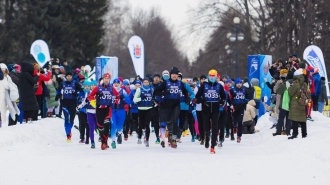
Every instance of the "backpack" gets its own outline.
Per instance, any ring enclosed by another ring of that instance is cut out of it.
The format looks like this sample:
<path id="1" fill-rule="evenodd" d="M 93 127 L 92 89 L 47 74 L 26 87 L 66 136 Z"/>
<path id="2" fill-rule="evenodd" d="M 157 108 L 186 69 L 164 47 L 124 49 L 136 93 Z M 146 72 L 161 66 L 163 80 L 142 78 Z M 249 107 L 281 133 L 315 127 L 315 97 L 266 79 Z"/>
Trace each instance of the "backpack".
<path id="1" fill-rule="evenodd" d="M 17 86 L 12 81 L 8 81 L 9 95 L 11 101 L 15 101 L 19 99 L 19 94 Z"/>
<path id="2" fill-rule="evenodd" d="M 311 98 L 311 96 L 310 92 L 307 87 L 306 83 L 303 83 L 303 84 L 300 89 L 300 96 L 298 97 L 298 101 L 300 105 L 305 105 L 303 106 L 307 105 L 307 104 Z"/>

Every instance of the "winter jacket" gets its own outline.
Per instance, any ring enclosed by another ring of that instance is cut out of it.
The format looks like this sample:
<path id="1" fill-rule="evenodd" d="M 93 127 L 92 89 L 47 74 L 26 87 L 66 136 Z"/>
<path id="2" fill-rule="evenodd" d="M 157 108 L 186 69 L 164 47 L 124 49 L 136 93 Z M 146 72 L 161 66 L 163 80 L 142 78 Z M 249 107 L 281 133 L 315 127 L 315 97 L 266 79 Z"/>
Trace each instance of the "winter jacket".
<path id="1" fill-rule="evenodd" d="M 1 69 L 0 72 L 0 80 L 3 80 L 4 76 L 3 72 L 2 71 Z"/>
<path id="2" fill-rule="evenodd" d="M 301 86 L 305 83 L 304 80 L 304 76 L 300 75 L 299 76 L 295 76 L 293 79 L 293 83 L 291 87 L 288 89 L 289 97 L 290 95 L 289 119 L 293 121 L 300 122 L 306 122 L 306 113 L 305 106 L 300 105 L 298 101 L 299 96 L 300 98 L 301 91 L 300 93 Z"/>
<path id="3" fill-rule="evenodd" d="M 277 67 L 272 66 L 269 70 L 271 76 L 275 79 L 279 79 L 280 74 L 278 70 L 277 71 Z"/>
<path id="4" fill-rule="evenodd" d="M 38 82 L 39 78 L 39 76 L 33 76 L 34 68 L 32 63 L 28 62 L 23 62 L 21 65 L 21 72 L 19 75 L 19 93 L 20 101 L 22 104 L 22 110 L 25 111 L 29 111 L 38 110 L 39 108 L 36 98 L 34 89 L 34 85 Z"/>
<path id="5" fill-rule="evenodd" d="M 244 113 L 243 122 L 245 122 L 253 120 L 256 116 L 256 110 L 255 105 L 256 107 L 256 102 L 254 100 L 250 100 L 247 105 L 246 108 L 245 112 Z"/>
<path id="6" fill-rule="evenodd" d="M 19 73 L 11 72 L 10 71 L 9 75 L 11 78 L 13 83 L 19 88 Z"/>
<path id="7" fill-rule="evenodd" d="M 321 93 L 321 81 L 319 73 L 315 73 L 313 74 L 314 82 L 314 92 L 316 93 L 314 93 L 316 97 L 319 97 Z"/>
<path id="8" fill-rule="evenodd" d="M 136 89 L 134 89 L 130 91 L 129 98 L 131 100 L 130 105 L 130 112 L 133 113 L 138 113 L 138 105 L 137 104 L 133 102 L 134 94 L 135 96 Z"/>
<path id="9" fill-rule="evenodd" d="M 315 93 L 315 89 L 314 78 L 312 75 L 309 75 L 308 78 L 308 82 L 310 90 L 310 93 L 313 94 Z"/>
<path id="10" fill-rule="evenodd" d="M 324 102 L 322 103 L 328 102 L 327 92 L 325 84 L 325 81 L 321 81 L 321 93 L 319 97 L 318 102 Z"/>
<path id="11" fill-rule="evenodd" d="M 249 97 L 246 98 L 249 100 L 253 100 L 254 99 L 254 95 L 255 91 L 253 86 L 250 84 L 252 83 L 246 82 L 242 85 L 247 88 L 245 89 L 248 91 Z"/>
<path id="12" fill-rule="evenodd" d="M 279 95 L 280 97 L 280 99 L 276 99 L 276 105 L 277 103 L 279 108 L 281 108 L 282 107 L 283 95 L 285 91 L 287 88 L 287 83 L 290 83 L 285 81 L 283 83 L 279 83 L 277 86 L 276 90 L 275 91 L 278 97 Z"/>
<path id="13" fill-rule="evenodd" d="M 272 118 L 277 119 L 278 117 L 278 115 L 275 111 L 275 107 L 269 106 L 264 102 L 261 103 L 265 106 L 264 107 L 267 111 L 271 112 L 270 115 Z"/>
<path id="14" fill-rule="evenodd" d="M 43 74 L 40 74 L 39 79 L 37 83 L 38 87 L 35 93 L 35 95 L 42 95 L 43 91 L 42 82 L 48 81 L 50 80 L 52 75 L 51 76 L 51 72 L 48 72 L 47 76 Z M 35 76 L 37 71 L 35 69 L 34 74 Z"/>
<path id="15" fill-rule="evenodd" d="M 4 78 L 1 80 L 0 81 L 0 109 L 1 117 L 3 122 L 6 122 L 7 118 L 6 120 L 7 114 L 6 116 L 7 108 L 6 95 L 6 91 L 10 90 L 9 89 L 8 82 L 12 81 L 9 75 L 5 76 L 4 74 Z M 1 72 L 1 68 L 0 70 Z"/>
<path id="16" fill-rule="evenodd" d="M 191 88 L 187 83 L 184 83 L 189 95 L 189 97 L 192 101 L 195 97 L 195 94 Z M 189 105 L 186 103 L 185 102 L 181 102 L 180 105 L 180 110 L 189 110 Z"/>
<path id="17" fill-rule="evenodd" d="M 64 64 L 63 66 L 66 72 L 71 72 L 71 67 L 68 65 L 65 66 Z"/>
<path id="18" fill-rule="evenodd" d="M 45 82 L 46 85 L 49 90 L 49 94 L 47 98 L 47 108 L 54 107 L 58 106 L 58 101 L 55 101 L 56 93 L 57 83 L 52 81 L 53 80 L 48 80 L 50 81 Z"/>
<path id="19" fill-rule="evenodd" d="M 278 88 L 281 83 L 280 84 L 280 80 L 278 80 L 275 85 L 273 89 L 273 90 L 276 95 L 276 99 L 275 110 L 278 115 L 279 113 L 279 108 L 281 107 L 280 103 L 281 105 L 282 94 L 277 94 L 276 92 Z"/>

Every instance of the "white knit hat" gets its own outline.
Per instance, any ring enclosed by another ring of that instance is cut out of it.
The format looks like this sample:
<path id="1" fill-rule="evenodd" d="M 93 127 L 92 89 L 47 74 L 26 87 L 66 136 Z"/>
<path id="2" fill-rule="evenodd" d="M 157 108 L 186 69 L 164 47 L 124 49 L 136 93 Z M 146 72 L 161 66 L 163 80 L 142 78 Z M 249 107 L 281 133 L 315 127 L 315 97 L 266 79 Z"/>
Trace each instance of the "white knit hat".
<path id="1" fill-rule="evenodd" d="M 301 68 L 299 69 L 294 72 L 294 76 L 304 75 L 303 74 L 303 69 Z"/>
<path id="2" fill-rule="evenodd" d="M 3 69 L 7 69 L 8 70 L 7 66 L 5 65 L 7 64 L 1 63 L 0 64 L 0 68 Z"/>

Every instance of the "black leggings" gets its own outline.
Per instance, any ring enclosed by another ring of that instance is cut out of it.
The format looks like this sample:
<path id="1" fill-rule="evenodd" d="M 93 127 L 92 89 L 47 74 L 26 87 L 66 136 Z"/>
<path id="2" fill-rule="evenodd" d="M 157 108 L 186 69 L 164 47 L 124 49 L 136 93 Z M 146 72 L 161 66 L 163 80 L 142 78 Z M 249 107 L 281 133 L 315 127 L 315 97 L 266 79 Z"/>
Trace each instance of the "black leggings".
<path id="1" fill-rule="evenodd" d="M 236 110 L 236 111 L 232 113 L 233 121 L 233 127 L 237 127 L 238 129 L 237 136 L 240 137 L 242 136 L 243 127 L 242 125 L 244 113 L 244 109 L 242 108 L 243 109 Z"/>
<path id="2" fill-rule="evenodd" d="M 192 113 L 187 110 L 181 110 L 180 113 L 179 120 L 180 118 L 179 130 L 178 134 L 178 138 L 180 138 L 182 134 L 182 133 L 185 129 L 185 124 L 187 118 L 187 121 L 191 135 L 193 136 L 195 135 L 194 124 L 194 119 Z"/>
<path id="3" fill-rule="evenodd" d="M 149 110 L 138 110 L 139 112 L 139 123 L 138 138 L 141 139 L 142 135 L 142 130 L 145 129 L 146 129 L 146 141 L 149 141 L 150 131 L 150 125 L 149 125 L 151 121 L 152 117 L 152 109 L 147 109 Z"/>
<path id="4" fill-rule="evenodd" d="M 229 134 L 231 128 L 231 137 L 234 137 L 233 128 L 233 122 L 232 113 L 229 108 L 228 106 L 227 114 L 226 129 L 226 133 Z"/>
<path id="5" fill-rule="evenodd" d="M 138 113 L 131 113 L 131 121 L 130 130 L 131 132 L 136 131 L 136 133 L 138 133 L 139 119 Z"/>
<path id="6" fill-rule="evenodd" d="M 103 108 L 98 108 L 97 106 L 96 110 L 96 114 L 97 126 L 100 132 L 100 135 L 102 143 L 107 143 L 107 142 L 109 135 L 110 123 L 110 119 L 106 119 L 106 118 L 109 114 L 109 107 Z"/>
<path id="7" fill-rule="evenodd" d="M 154 107 L 153 109 L 152 107 L 152 126 L 154 127 L 156 138 L 159 138 L 159 126 L 160 128 L 159 124 L 160 125 L 159 121 L 160 123 L 158 111 L 158 107 Z"/>
<path id="8" fill-rule="evenodd" d="M 299 133 L 298 128 L 298 124 L 302 125 L 301 126 L 302 137 L 306 137 L 307 135 L 307 129 L 306 122 L 300 122 L 292 121 L 293 134 L 292 135 L 296 137 L 297 137 L 298 133 Z"/>
<path id="9" fill-rule="evenodd" d="M 177 136 L 178 130 L 178 122 L 180 111 L 180 104 L 178 104 L 174 107 L 170 108 L 166 108 L 166 112 L 168 123 L 167 121 L 167 126 L 169 134 L 172 135 L 172 139 L 175 140 Z"/>
<path id="10" fill-rule="evenodd" d="M 224 141 L 224 136 L 225 126 L 227 122 L 228 114 L 227 116 L 227 111 L 223 110 L 225 111 L 220 111 L 219 121 L 218 124 L 220 132 L 219 141 Z"/>
<path id="11" fill-rule="evenodd" d="M 126 115 L 123 129 L 124 138 L 127 138 L 128 137 L 128 133 L 130 128 L 131 121 L 130 110 L 128 111 L 126 111 Z"/>
<path id="12" fill-rule="evenodd" d="M 203 112 L 203 118 L 204 128 L 206 135 L 206 142 L 209 142 L 210 138 L 210 130 L 211 125 L 210 120 L 212 123 L 212 135 L 211 144 L 211 148 L 215 148 L 213 147 L 217 144 L 216 143 L 218 132 L 218 128 L 219 112 Z"/>
<path id="13" fill-rule="evenodd" d="M 89 126 L 87 120 L 87 114 L 82 112 L 79 112 L 78 116 L 79 122 L 80 140 L 81 139 L 85 139 L 85 133 L 86 135 L 86 141 L 90 140 L 89 139 Z"/>

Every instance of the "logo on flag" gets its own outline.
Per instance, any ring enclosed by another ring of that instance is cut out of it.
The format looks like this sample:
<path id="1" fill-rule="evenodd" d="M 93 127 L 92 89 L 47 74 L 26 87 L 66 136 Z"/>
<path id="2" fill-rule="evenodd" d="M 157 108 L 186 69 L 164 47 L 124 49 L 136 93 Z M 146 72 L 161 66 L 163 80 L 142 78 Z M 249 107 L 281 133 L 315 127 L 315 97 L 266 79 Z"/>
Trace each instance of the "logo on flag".
<path id="1" fill-rule="evenodd" d="M 134 57 L 138 59 L 141 57 L 141 47 L 139 45 L 135 45 L 135 47 L 133 44 L 134 50 L 133 48 L 134 53 Z"/>

